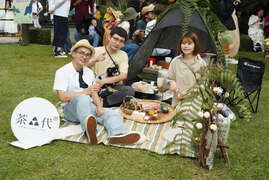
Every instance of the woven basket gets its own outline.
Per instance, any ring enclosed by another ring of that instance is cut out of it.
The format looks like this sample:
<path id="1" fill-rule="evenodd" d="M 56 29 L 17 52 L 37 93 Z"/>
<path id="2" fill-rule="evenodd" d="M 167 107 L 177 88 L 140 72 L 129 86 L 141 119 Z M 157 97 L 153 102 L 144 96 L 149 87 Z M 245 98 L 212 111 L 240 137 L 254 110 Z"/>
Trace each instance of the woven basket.
<path id="1" fill-rule="evenodd" d="M 128 115 L 130 115 L 134 112 L 132 111 L 139 111 L 141 112 L 143 110 L 141 105 L 138 104 L 137 99 L 132 96 L 126 96 L 128 97 L 124 98 L 122 105 L 121 106 L 122 113 L 123 112 Z M 126 108 L 126 104 L 131 102 L 134 107 L 133 109 Z M 127 98 L 131 98 L 130 101 L 126 102 L 126 99 Z"/>
<path id="2" fill-rule="evenodd" d="M 167 122 L 171 120 L 172 120 L 173 116 L 174 118 L 175 113 L 171 105 L 167 104 L 157 100 L 136 100 L 138 104 L 142 105 L 142 106 L 146 104 L 150 106 L 160 106 L 160 104 L 164 104 L 168 107 L 169 111 L 169 113 L 159 113 L 158 115 L 159 119 L 157 120 L 145 120 L 142 118 L 137 118 L 133 116 L 132 115 L 132 114 L 134 110 L 131 111 L 125 108 L 124 109 L 123 103 L 120 107 L 119 111 L 122 116 L 126 119 L 131 120 L 142 123 L 154 124 Z M 142 109 L 141 113 L 143 111 Z"/>

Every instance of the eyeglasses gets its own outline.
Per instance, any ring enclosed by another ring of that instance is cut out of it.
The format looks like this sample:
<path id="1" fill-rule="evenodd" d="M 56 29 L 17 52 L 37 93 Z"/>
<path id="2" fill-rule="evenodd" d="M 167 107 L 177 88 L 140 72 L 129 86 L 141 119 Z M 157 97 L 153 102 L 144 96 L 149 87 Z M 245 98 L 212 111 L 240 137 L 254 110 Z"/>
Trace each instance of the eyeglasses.
<path id="1" fill-rule="evenodd" d="M 122 39 L 116 37 L 112 37 L 113 40 L 122 44 L 126 43 L 125 42 L 125 41 L 126 40 Z"/>
<path id="2" fill-rule="evenodd" d="M 93 55 L 91 53 L 87 53 L 83 51 L 80 50 L 75 52 L 79 53 L 78 54 L 87 58 L 89 58 Z"/>

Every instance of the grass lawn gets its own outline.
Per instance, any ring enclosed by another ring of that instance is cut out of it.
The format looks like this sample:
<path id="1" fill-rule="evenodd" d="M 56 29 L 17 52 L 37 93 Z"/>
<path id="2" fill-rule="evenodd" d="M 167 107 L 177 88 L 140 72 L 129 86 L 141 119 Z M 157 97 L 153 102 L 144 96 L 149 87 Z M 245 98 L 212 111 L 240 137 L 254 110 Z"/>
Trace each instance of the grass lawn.
<path id="1" fill-rule="evenodd" d="M 265 180 L 269 178 L 269 116 L 268 112 L 269 108 L 269 92 L 268 61 L 264 78 L 258 113 L 253 115 L 253 119 L 249 122 L 246 122 L 242 119 L 238 119 L 232 124 L 228 141 L 230 146 L 229 153 L 231 165 L 227 166 L 222 159 L 216 157 L 214 168 L 210 171 L 200 168 L 195 159 L 183 158 L 177 155 L 160 155 L 143 150 L 136 150 L 99 145 L 93 146 L 63 141 L 55 141 L 48 145 L 27 150 L 16 148 L 7 143 L 16 140 L 11 130 L 10 121 L 12 112 L 18 103 L 27 98 L 34 97 L 40 97 L 45 98 L 55 104 L 58 101 L 52 89 L 55 70 L 70 61 L 70 59 L 55 59 L 52 55 L 52 50 L 51 46 L 30 45 L 28 46 L 10 45 L 0 45 L 0 129 L 0 179 L 70 179 L 170 179 L 197 180 L 232 179 L 237 180 L 244 179 Z M 255 59 L 263 60 L 262 54 L 245 52 L 241 52 L 240 55 L 249 57 Z"/>

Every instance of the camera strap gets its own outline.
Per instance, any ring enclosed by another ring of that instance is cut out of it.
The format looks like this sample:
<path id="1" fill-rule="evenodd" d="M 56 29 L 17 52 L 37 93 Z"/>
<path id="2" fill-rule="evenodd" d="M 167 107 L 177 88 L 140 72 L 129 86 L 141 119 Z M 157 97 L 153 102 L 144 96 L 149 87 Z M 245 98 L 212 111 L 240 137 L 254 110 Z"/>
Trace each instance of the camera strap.
<path id="1" fill-rule="evenodd" d="M 115 66 L 115 67 L 119 67 L 118 66 L 113 59 L 107 49 L 106 46 L 104 46 L 107 53 Z"/>

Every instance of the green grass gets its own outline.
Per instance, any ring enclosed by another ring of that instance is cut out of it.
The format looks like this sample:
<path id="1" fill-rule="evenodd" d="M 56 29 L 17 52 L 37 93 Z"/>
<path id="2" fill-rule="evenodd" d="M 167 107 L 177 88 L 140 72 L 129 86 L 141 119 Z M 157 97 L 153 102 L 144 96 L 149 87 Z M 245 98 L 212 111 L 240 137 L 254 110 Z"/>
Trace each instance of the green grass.
<path id="1" fill-rule="evenodd" d="M 71 60 L 69 59 L 55 59 L 52 55 L 52 51 L 51 46 L 47 46 L 31 45 L 27 46 L 9 45 L 0 45 L 0 80 L 1 84 L 0 89 L 0 179 L 70 179 L 165 179 L 202 180 L 227 179 L 242 180 L 249 179 L 260 180 L 269 178 L 269 162 L 268 158 L 269 140 L 269 118 L 268 114 L 269 104 L 269 92 L 268 63 L 264 77 L 263 86 L 258 113 L 253 115 L 253 118 L 249 123 L 239 118 L 232 124 L 228 141 L 230 146 L 229 153 L 231 163 L 228 167 L 218 155 L 215 159 L 214 169 L 210 171 L 200 168 L 194 159 L 185 158 L 175 155 L 160 155 L 143 150 L 136 150 L 99 145 L 93 146 L 63 141 L 55 141 L 48 145 L 27 150 L 16 148 L 7 143 L 17 140 L 11 131 L 10 120 L 12 112 L 18 103 L 27 98 L 34 97 L 40 97 L 45 98 L 55 104 L 57 101 L 55 94 L 52 90 L 55 70 Z M 261 54 L 241 52 L 240 56 L 245 56 L 261 60 L 263 59 Z"/>

